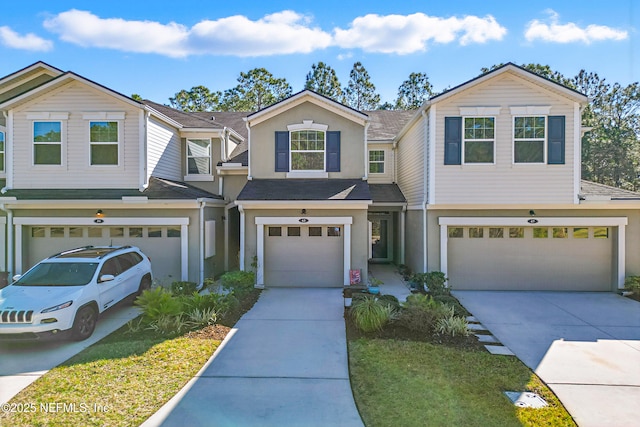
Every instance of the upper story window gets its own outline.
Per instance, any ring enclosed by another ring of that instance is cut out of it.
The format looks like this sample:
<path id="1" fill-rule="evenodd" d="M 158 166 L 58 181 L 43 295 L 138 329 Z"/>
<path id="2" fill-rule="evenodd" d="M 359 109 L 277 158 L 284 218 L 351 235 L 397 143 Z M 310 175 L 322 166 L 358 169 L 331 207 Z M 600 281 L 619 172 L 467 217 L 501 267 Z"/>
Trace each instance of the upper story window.
<path id="1" fill-rule="evenodd" d="M 546 121 L 546 116 L 526 116 L 522 117 L 514 117 L 514 163 L 545 163 L 545 144 L 547 135 L 546 130 L 547 126 Z"/>
<path id="2" fill-rule="evenodd" d="M 464 126 L 463 139 L 463 155 L 464 153 L 463 163 L 468 164 L 494 164 L 495 142 L 495 117 L 465 117 L 463 121 Z"/>
<path id="3" fill-rule="evenodd" d="M 5 170 L 5 133 L 1 131 L 0 132 L 0 173 L 3 173 Z"/>
<path id="4" fill-rule="evenodd" d="M 119 153 L 119 129 L 118 122 L 110 121 L 91 121 L 89 125 L 90 129 L 90 165 L 118 165 Z"/>
<path id="5" fill-rule="evenodd" d="M 290 141 L 291 171 L 325 171 L 325 132 L 316 130 L 301 130 L 290 132 Z"/>
<path id="6" fill-rule="evenodd" d="M 187 139 L 186 143 L 187 145 L 187 175 L 211 175 L 211 139 Z"/>
<path id="7" fill-rule="evenodd" d="M 385 150 L 369 150 L 369 173 L 374 174 L 381 174 L 385 173 Z"/>
<path id="8" fill-rule="evenodd" d="M 34 165 L 62 165 L 62 122 L 58 121 L 33 121 L 33 159 Z"/>

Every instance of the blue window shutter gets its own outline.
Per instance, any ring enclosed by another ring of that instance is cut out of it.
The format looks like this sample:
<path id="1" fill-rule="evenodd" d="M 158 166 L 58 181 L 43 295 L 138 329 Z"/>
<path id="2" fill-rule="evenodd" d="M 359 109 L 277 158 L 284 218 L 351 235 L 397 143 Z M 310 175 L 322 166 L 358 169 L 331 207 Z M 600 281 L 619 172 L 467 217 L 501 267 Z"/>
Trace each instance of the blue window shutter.
<path id="1" fill-rule="evenodd" d="M 547 156 L 548 164 L 565 164 L 565 116 L 548 116 L 548 151 Z"/>
<path id="2" fill-rule="evenodd" d="M 461 165 L 461 153 L 462 131 L 462 117 L 445 117 L 445 154 L 444 165 Z"/>
<path id="3" fill-rule="evenodd" d="M 328 131 L 326 135 L 326 172 L 340 172 L 340 131 Z"/>
<path id="4" fill-rule="evenodd" d="M 275 131 L 275 172 L 289 172 L 289 131 Z"/>

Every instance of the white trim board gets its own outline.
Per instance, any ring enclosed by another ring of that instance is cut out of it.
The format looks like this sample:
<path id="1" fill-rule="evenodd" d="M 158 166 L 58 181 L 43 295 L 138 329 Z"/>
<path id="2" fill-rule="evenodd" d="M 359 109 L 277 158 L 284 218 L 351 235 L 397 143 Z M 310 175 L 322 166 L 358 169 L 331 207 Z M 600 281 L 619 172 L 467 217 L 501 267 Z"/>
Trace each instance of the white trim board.
<path id="1" fill-rule="evenodd" d="M 439 221 L 440 229 L 440 270 L 446 275 L 448 271 L 448 226 L 519 226 L 523 227 L 568 226 L 606 226 L 617 227 L 617 258 L 616 262 L 617 272 L 617 288 L 623 290 L 626 270 L 626 227 L 629 218 L 623 217 L 440 217 Z M 529 222 L 534 220 L 537 222 Z"/>
<path id="2" fill-rule="evenodd" d="M 257 234 L 256 253 L 258 264 L 256 279 L 256 285 L 260 287 L 264 286 L 264 233 L 265 225 L 340 225 L 344 226 L 343 249 L 343 286 L 349 285 L 349 272 L 351 264 L 351 226 L 353 222 L 353 217 L 256 217 L 255 220 Z M 299 221 L 302 219 L 306 221 Z"/>

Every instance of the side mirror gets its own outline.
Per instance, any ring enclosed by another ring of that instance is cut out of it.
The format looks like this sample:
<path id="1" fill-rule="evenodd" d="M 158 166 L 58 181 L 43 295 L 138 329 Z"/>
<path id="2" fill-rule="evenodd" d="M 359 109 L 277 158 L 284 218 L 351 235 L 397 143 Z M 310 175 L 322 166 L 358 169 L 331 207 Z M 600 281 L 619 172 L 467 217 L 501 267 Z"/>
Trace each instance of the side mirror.
<path id="1" fill-rule="evenodd" d="M 99 283 L 113 281 L 115 278 L 115 276 L 110 274 L 103 274 L 99 279 Z"/>
<path id="2" fill-rule="evenodd" d="M 17 281 L 22 276 L 21 274 L 17 274 L 13 276 L 12 279 L 13 281 Z"/>

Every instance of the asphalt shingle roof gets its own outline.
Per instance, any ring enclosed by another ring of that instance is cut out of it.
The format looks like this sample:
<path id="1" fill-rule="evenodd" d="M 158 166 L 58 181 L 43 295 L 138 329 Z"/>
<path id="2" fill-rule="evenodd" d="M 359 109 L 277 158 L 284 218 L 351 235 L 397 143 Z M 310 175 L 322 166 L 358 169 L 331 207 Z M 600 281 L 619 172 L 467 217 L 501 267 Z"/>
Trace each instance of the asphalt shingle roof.
<path id="1" fill-rule="evenodd" d="M 370 119 L 370 124 L 368 130 L 367 137 L 368 141 L 393 140 L 413 116 L 417 112 L 414 110 L 405 111 L 401 110 L 377 110 L 373 111 L 366 111 L 366 113 Z"/>
<path id="2" fill-rule="evenodd" d="M 581 190 L 580 195 L 584 197 L 587 196 L 602 196 L 609 197 L 613 200 L 640 200 L 640 193 L 606 185 L 585 180 L 581 180 Z"/>
<path id="3" fill-rule="evenodd" d="M 164 115 L 181 124 L 185 127 L 196 128 L 203 128 L 222 129 L 225 125 L 210 119 L 210 114 L 208 119 L 195 113 L 189 112 L 185 112 L 148 100 L 144 100 L 143 103 Z"/>
<path id="4" fill-rule="evenodd" d="M 367 182 L 360 179 L 256 179 L 248 181 L 238 196 L 237 200 L 355 200 L 371 200 L 371 194 Z"/>
<path id="5" fill-rule="evenodd" d="M 95 199 L 108 200 L 112 199 L 116 200 L 124 197 L 136 197 L 147 196 L 149 200 L 194 200 L 198 198 L 209 198 L 222 199 L 222 197 L 197 188 L 182 182 L 169 180 L 155 177 L 151 177 L 149 181 L 149 186 L 142 193 L 136 189 L 34 189 L 11 190 L 1 196 L 8 197 L 15 197 L 19 200 L 90 200 Z"/>
<path id="6" fill-rule="evenodd" d="M 399 188 L 397 184 L 369 184 L 369 189 L 374 203 L 405 203 L 406 200 L 403 194 Z"/>

